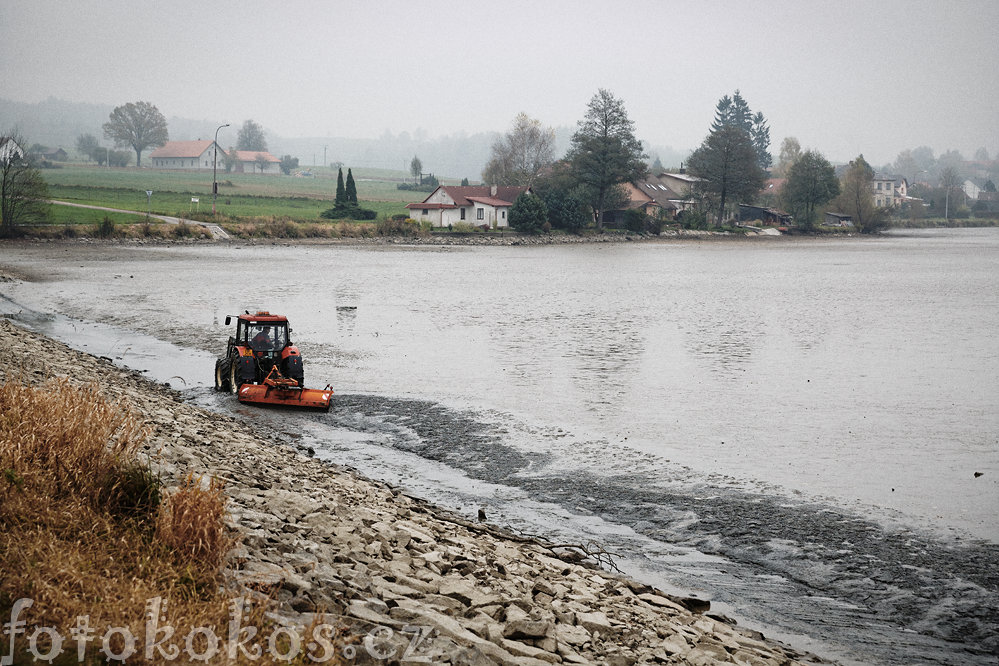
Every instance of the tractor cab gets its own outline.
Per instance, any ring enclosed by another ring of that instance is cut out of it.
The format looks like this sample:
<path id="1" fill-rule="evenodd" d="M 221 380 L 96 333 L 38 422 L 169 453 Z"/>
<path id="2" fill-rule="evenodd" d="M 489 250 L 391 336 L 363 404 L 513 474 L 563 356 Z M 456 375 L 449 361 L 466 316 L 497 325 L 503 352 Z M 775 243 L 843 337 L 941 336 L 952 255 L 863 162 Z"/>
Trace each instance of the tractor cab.
<path id="1" fill-rule="evenodd" d="M 286 318 L 261 311 L 254 314 L 244 314 L 238 316 L 235 334 L 231 340 L 232 346 L 251 350 L 255 356 L 273 356 L 273 352 L 280 352 L 290 345 L 290 329 Z M 231 316 L 226 316 L 226 325 L 231 324 Z"/>

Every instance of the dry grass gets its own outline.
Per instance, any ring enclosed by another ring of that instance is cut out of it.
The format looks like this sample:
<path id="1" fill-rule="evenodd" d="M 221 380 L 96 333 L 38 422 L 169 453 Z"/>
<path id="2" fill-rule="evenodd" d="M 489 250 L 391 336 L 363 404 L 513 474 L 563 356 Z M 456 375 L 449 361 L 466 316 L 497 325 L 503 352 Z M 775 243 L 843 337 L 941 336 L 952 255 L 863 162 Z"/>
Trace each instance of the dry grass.
<path id="1" fill-rule="evenodd" d="M 166 500 L 160 507 L 156 525 L 156 537 L 186 560 L 211 568 L 218 567 L 232 543 L 224 528 L 224 517 L 226 500 L 223 491 L 224 484 L 220 480 L 212 478 L 207 488 L 203 488 L 201 476 L 196 478 L 189 474 L 179 489 L 167 496 Z"/>
<path id="2" fill-rule="evenodd" d="M 66 641 L 57 663 L 77 663 L 76 644 L 69 636 L 78 619 L 86 615 L 98 636 L 87 646 L 87 663 L 103 662 L 101 638 L 109 627 L 127 627 L 137 640 L 137 653 L 129 661 L 175 661 L 156 651 L 151 660 L 143 660 L 149 600 L 163 599 L 162 623 L 176 628 L 173 638 L 165 643 L 180 648 L 179 662 L 186 663 L 185 638 L 193 628 L 209 628 L 221 639 L 223 652 L 211 662 L 225 663 L 225 643 L 234 600 L 224 591 L 220 565 L 230 542 L 223 523 L 225 505 L 222 484 L 190 477 L 161 503 L 158 480 L 134 458 L 148 431 L 123 402 L 107 402 L 94 386 L 80 389 L 62 379 L 34 388 L 13 380 L 0 385 L 0 616 L 7 623 L 15 600 L 29 598 L 34 604 L 20 615 L 28 623 L 26 634 L 19 637 L 17 663 L 31 663 L 27 638 L 36 626 L 56 628 Z M 263 654 L 256 664 L 276 663 L 265 642 L 274 623 L 264 616 L 265 605 L 255 604 L 242 614 L 242 625 L 257 627 Z M 0 653 L 7 655 L 7 635 L 0 635 Z M 117 635 L 110 646 L 117 651 L 123 645 Z M 338 633 L 334 643 L 341 647 L 347 639 Z M 304 651 L 294 663 L 309 663 Z M 49 647 L 44 635 L 38 644 L 43 650 Z"/>

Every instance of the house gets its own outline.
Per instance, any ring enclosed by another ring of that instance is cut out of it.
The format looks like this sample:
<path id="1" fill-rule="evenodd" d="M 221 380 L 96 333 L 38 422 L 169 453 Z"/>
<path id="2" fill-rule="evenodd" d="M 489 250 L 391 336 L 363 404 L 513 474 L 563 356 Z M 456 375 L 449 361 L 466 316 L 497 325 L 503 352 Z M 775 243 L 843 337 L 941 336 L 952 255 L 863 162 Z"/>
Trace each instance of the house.
<path id="1" fill-rule="evenodd" d="M 15 141 L 13 137 L 0 136 L 0 162 L 8 162 L 13 157 L 21 159 L 25 158 L 25 150 Z"/>
<path id="2" fill-rule="evenodd" d="M 503 186 L 450 186 L 440 185 L 423 202 L 407 204 L 406 208 L 410 210 L 410 217 L 417 221 L 430 221 L 433 226 L 444 227 L 459 223 L 496 228 L 504 228 L 509 226 L 509 209 L 520 194 L 532 192 L 529 187 Z"/>
<path id="3" fill-rule="evenodd" d="M 774 208 L 742 204 L 738 204 L 738 219 L 741 224 L 756 222 L 764 226 L 773 226 L 777 227 L 790 226 L 793 222 L 792 215 Z"/>
<path id="4" fill-rule="evenodd" d="M 657 177 L 661 183 L 686 200 L 692 200 L 694 191 L 703 179 L 688 174 L 681 168 L 680 173 L 660 173 Z"/>
<path id="5" fill-rule="evenodd" d="M 886 208 L 898 207 L 909 198 L 907 192 L 908 183 L 905 178 L 891 175 L 887 176 L 876 174 L 871 182 L 871 186 L 874 196 L 874 201 L 876 206 Z"/>
<path id="6" fill-rule="evenodd" d="M 265 151 L 238 151 L 233 151 L 235 159 L 235 164 L 234 171 L 238 173 L 271 173 L 275 174 L 280 173 L 280 159 Z"/>
<path id="7" fill-rule="evenodd" d="M 629 197 L 629 202 L 626 209 L 605 211 L 604 220 L 606 224 L 618 225 L 623 223 L 626 210 L 639 210 L 651 217 L 658 217 L 662 216 L 667 219 L 675 219 L 678 212 L 692 208 L 696 205 L 696 201 L 690 198 L 683 197 L 667 185 L 664 177 L 676 174 L 662 174 L 650 176 L 642 180 L 622 184 Z"/>
<path id="8" fill-rule="evenodd" d="M 217 166 L 221 164 L 225 153 L 219 146 L 217 157 L 214 149 L 216 145 L 214 141 L 208 140 L 199 140 L 195 141 L 169 141 L 152 152 L 149 157 L 153 168 L 194 170 L 213 169 L 213 163 Z"/>
<path id="9" fill-rule="evenodd" d="M 852 227 L 853 225 L 852 216 L 845 214 L 830 212 L 826 211 L 824 218 L 824 226 L 831 227 Z"/>
<path id="10" fill-rule="evenodd" d="M 45 152 L 41 154 L 42 159 L 52 162 L 63 162 L 67 160 L 68 156 L 67 152 L 61 148 Z"/>

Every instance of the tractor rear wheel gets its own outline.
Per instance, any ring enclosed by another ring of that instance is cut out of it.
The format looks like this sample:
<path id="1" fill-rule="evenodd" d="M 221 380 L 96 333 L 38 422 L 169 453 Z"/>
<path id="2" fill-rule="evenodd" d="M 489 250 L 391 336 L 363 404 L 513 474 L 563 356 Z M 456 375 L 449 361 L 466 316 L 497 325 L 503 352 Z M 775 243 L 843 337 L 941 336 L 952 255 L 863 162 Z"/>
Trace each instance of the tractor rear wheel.
<path id="1" fill-rule="evenodd" d="M 229 390 L 230 379 L 229 376 L 229 370 L 226 366 L 226 361 L 223 359 L 217 359 L 215 366 L 215 391 L 225 391 Z"/>

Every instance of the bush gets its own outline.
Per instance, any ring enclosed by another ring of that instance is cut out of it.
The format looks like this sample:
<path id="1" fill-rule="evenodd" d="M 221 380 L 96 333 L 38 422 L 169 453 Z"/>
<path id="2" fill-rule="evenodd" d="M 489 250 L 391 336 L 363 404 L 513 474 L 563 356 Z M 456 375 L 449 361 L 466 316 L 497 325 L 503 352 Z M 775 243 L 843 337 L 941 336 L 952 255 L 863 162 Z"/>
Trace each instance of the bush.
<path id="1" fill-rule="evenodd" d="M 685 210 L 678 213 L 677 220 L 683 228 L 694 230 L 703 230 L 708 228 L 706 212 L 693 210 Z"/>
<path id="2" fill-rule="evenodd" d="M 113 238 L 116 234 L 116 226 L 113 220 L 108 216 L 104 216 L 103 220 L 97 224 L 94 233 L 95 237 L 106 239 Z"/>
<path id="3" fill-rule="evenodd" d="M 377 223 L 376 228 L 378 235 L 383 236 L 397 235 L 402 236 L 417 236 L 424 233 L 420 226 L 412 219 L 398 219 L 398 215 L 393 217 L 381 220 Z"/>
<path id="4" fill-rule="evenodd" d="M 543 225 L 547 222 L 548 212 L 545 203 L 539 196 L 525 192 L 518 196 L 511 207 L 509 214 L 509 222 L 511 227 L 518 231 L 529 233 L 540 233 Z"/>
<path id="5" fill-rule="evenodd" d="M 231 543 L 225 532 L 224 518 L 226 501 L 223 491 L 224 483 L 213 477 L 206 489 L 202 485 L 202 478 L 188 474 L 181 486 L 167 497 L 166 501 L 161 505 L 156 524 L 156 535 L 159 540 L 177 553 L 182 559 L 198 563 L 210 569 L 218 568 Z"/>
<path id="6" fill-rule="evenodd" d="M 634 209 L 627 209 L 624 215 L 625 228 L 629 231 L 636 233 L 644 233 L 646 229 L 646 220 L 648 216 L 642 211 Z"/>
<path id="7" fill-rule="evenodd" d="M 377 218 L 377 211 L 362 208 L 355 204 L 349 203 L 347 204 L 338 204 L 331 208 L 320 213 L 320 218 L 335 220 L 343 219 L 362 220 L 373 220 Z"/>

